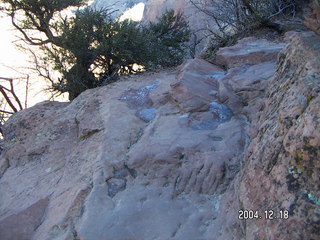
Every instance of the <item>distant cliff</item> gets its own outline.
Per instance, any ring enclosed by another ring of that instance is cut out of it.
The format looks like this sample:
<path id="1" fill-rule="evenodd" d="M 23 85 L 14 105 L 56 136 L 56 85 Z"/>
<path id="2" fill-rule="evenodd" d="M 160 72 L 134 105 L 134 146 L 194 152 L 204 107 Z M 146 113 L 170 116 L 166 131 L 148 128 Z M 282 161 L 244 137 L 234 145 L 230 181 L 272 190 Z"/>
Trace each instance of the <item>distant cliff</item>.
<path id="1" fill-rule="evenodd" d="M 115 14 L 116 16 L 120 15 L 125 11 L 131 8 L 135 5 L 142 2 L 143 3 L 147 2 L 149 0 L 94 0 L 92 4 L 92 6 L 96 7 L 97 8 L 104 8 L 109 7 L 114 10 L 118 10 L 117 11 Z"/>

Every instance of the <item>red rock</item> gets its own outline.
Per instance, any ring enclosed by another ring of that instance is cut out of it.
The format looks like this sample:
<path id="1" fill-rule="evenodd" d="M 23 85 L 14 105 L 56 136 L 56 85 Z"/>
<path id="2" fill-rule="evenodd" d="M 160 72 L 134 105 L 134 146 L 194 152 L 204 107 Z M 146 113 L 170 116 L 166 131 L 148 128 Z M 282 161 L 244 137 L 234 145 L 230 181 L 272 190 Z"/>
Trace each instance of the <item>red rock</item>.
<path id="1" fill-rule="evenodd" d="M 320 34 L 320 3 L 318 0 L 314 0 L 311 5 L 312 13 L 306 18 L 305 22 L 306 26 L 310 28 L 312 30 L 318 34 Z"/>
<path id="2" fill-rule="evenodd" d="M 180 109 L 184 109 L 185 112 L 193 111 L 208 110 L 209 104 L 214 98 L 212 94 L 212 90 L 217 89 L 218 83 L 217 79 L 221 78 L 225 73 L 222 69 L 203 60 L 199 59 L 192 59 L 185 62 L 180 68 L 178 73 L 176 82 L 172 86 L 171 97 L 178 105 Z"/>
<path id="3" fill-rule="evenodd" d="M 1 240 L 24 240 L 31 239 L 34 232 L 42 222 L 42 220 L 44 217 L 46 209 L 49 203 L 48 197 L 47 199 L 42 199 L 33 204 L 26 209 L 23 210 L 16 214 L 7 217 L 0 220 L 0 234 Z"/>
<path id="4" fill-rule="evenodd" d="M 225 72 L 221 68 L 198 59 L 188 61 L 176 71 L 143 74 L 130 77 L 107 86 L 86 91 L 70 103 L 57 103 L 45 102 L 15 114 L 4 126 L 5 137 L 0 160 L 0 228 L 6 239 L 24 238 L 36 240 L 53 239 L 80 239 L 84 240 L 101 239 L 234 239 L 317 239 L 319 215 L 317 211 L 319 198 L 319 105 L 319 38 L 315 33 L 290 33 L 290 43 L 279 55 L 277 75 L 272 77 L 275 67 L 272 57 L 263 58 L 268 42 L 260 40 L 262 50 L 258 53 L 258 46 L 254 46 L 257 55 L 262 57 L 256 64 L 234 67 Z M 246 210 L 259 210 L 263 217 L 264 210 L 290 210 L 289 220 L 238 220 L 239 208 Z M 234 56 L 245 64 L 253 60 L 251 54 L 239 57 L 238 51 Z M 152 108 L 152 117 L 145 121 L 136 110 L 144 112 Z M 32 221 L 28 222 L 24 216 L 33 216 Z M 272 51 L 282 45 L 272 46 Z"/>
<path id="5" fill-rule="evenodd" d="M 265 62 L 275 61 L 274 60 L 285 45 L 282 43 L 277 43 L 273 42 L 263 39 L 257 39 L 253 37 L 249 37 L 241 40 L 236 45 L 219 49 L 216 55 L 215 64 L 222 66 L 228 69 L 245 65 L 253 65 Z"/>
<path id="6" fill-rule="evenodd" d="M 240 183 L 240 200 L 244 209 L 250 209 L 262 211 L 267 210 L 273 210 L 279 218 L 280 210 L 287 210 L 289 214 L 289 220 L 271 220 L 247 221 L 245 229 L 246 239 L 314 239 L 318 238 L 320 217 L 316 210 L 319 209 L 320 189 L 318 184 L 320 151 L 319 92 L 320 61 L 319 57 L 320 47 L 320 37 L 310 31 L 303 33 L 290 33 L 290 43 L 279 55 L 278 71 L 276 77 L 270 82 L 266 97 L 265 107 L 262 111 L 258 123 L 257 136 L 252 141 L 248 148 L 244 162 L 243 176 Z"/>

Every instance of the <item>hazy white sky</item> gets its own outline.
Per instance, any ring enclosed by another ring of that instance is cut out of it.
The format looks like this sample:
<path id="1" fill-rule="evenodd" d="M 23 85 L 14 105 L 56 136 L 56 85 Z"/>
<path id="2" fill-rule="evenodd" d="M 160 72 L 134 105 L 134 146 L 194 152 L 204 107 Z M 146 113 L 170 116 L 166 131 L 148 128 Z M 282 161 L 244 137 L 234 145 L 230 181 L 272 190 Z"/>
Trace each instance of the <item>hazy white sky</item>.
<path id="1" fill-rule="evenodd" d="M 0 72 L 1 76 L 6 77 L 14 77 L 16 73 L 14 71 L 7 69 L 9 68 L 4 67 L 4 65 L 12 67 L 20 67 L 24 66 L 27 61 L 27 59 L 25 55 L 17 50 L 14 45 L 13 41 L 17 39 L 16 38 L 15 36 L 16 32 L 11 26 L 11 22 L 9 17 L 1 17 L 0 20 L 0 65 Z"/>
<path id="2" fill-rule="evenodd" d="M 134 21 L 141 21 L 143 17 L 144 7 L 145 9 L 145 3 L 141 2 L 135 5 L 130 9 L 124 12 L 120 18 L 120 20 L 130 19 Z"/>

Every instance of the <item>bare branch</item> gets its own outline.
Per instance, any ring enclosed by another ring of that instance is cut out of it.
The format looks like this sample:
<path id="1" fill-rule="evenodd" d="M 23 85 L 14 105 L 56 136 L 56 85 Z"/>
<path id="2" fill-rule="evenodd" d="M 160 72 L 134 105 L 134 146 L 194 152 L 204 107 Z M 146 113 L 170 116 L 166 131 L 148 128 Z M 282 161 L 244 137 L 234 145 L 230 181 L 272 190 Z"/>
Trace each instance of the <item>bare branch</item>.
<path id="1" fill-rule="evenodd" d="M 0 79 L 10 81 L 14 80 L 11 78 L 0 77 Z"/>
<path id="2" fill-rule="evenodd" d="M 14 113 L 15 112 L 11 112 L 3 110 L 0 109 L 0 113 L 5 113 L 6 114 L 13 115 Z"/>
<path id="3" fill-rule="evenodd" d="M 2 84 L 1 86 L 0 84 L 0 91 L 5 99 L 6 101 L 9 105 L 13 111 L 13 112 L 17 113 L 15 112 L 18 112 L 17 108 L 14 106 L 11 100 L 8 95 L 3 88 Z"/>
<path id="4" fill-rule="evenodd" d="M 48 39 L 43 41 L 34 42 L 20 26 L 15 22 L 14 17 L 15 19 L 15 15 L 13 12 L 11 15 L 11 21 L 13 25 L 24 37 L 24 38 L 29 44 L 37 46 L 40 46 L 51 42 L 52 41 Z"/>
<path id="5" fill-rule="evenodd" d="M 278 12 L 275 13 L 270 15 L 269 17 L 268 15 L 268 18 L 272 18 L 283 13 L 286 9 L 291 8 L 289 7 L 295 8 L 295 7 L 294 3 L 291 3 L 291 4 L 283 6 L 281 9 L 280 6 Z"/>
<path id="6" fill-rule="evenodd" d="M 3 97 L 0 102 L 1 107 L 0 112 L 0 134 L 4 135 L 3 134 L 3 129 L 2 131 L 3 124 L 9 116 L 23 109 L 21 102 L 15 91 L 13 82 L 14 80 L 13 78 L 1 77 L 0 78 L 1 80 L 8 81 L 10 86 L 10 88 L 4 86 L 0 84 L 0 91 Z M 29 80 L 29 75 L 27 78 L 27 83 Z M 14 105 L 17 104 L 18 108 Z M 6 109 L 9 107 L 11 110 Z M 26 97 L 26 101 L 27 103 L 27 99 Z"/>
<path id="7" fill-rule="evenodd" d="M 10 82 L 11 91 L 10 91 L 14 98 L 20 109 L 21 111 L 23 108 L 21 102 L 17 96 L 14 90 L 13 81 L 12 79 Z"/>
<path id="8" fill-rule="evenodd" d="M 29 86 L 29 80 L 30 76 L 28 74 L 26 82 L 25 98 L 25 108 L 27 108 L 28 104 L 28 100 Z"/>

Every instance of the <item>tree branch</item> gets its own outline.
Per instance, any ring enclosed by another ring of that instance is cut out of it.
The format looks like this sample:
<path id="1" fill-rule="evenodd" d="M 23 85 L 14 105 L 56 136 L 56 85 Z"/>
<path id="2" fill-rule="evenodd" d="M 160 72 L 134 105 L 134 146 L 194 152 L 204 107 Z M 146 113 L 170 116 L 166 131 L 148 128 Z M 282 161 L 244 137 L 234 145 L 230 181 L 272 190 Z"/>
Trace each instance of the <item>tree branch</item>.
<path id="1" fill-rule="evenodd" d="M 10 91 L 14 98 L 16 102 L 19 106 L 20 110 L 24 109 L 23 108 L 20 100 L 17 96 L 14 90 L 13 82 L 12 78 L 10 82 L 11 90 L 12 91 Z"/>
<path id="2" fill-rule="evenodd" d="M 18 112 L 17 108 L 14 106 L 11 100 L 7 94 L 4 90 L 2 85 L 0 85 L 0 91 L 4 97 L 6 101 L 9 105 L 11 108 L 15 113 Z"/>
<path id="3" fill-rule="evenodd" d="M 38 42 L 34 42 L 21 27 L 16 23 L 14 19 L 15 15 L 16 14 L 12 13 L 10 14 L 11 18 L 11 21 L 13 25 L 24 37 L 24 38 L 29 44 L 37 46 L 40 46 L 51 42 L 52 41 L 48 39 L 46 40 L 41 40 Z"/>
<path id="4" fill-rule="evenodd" d="M 11 112 L 3 110 L 0 109 L 0 113 L 8 114 L 13 115 L 14 113 L 15 112 Z"/>

